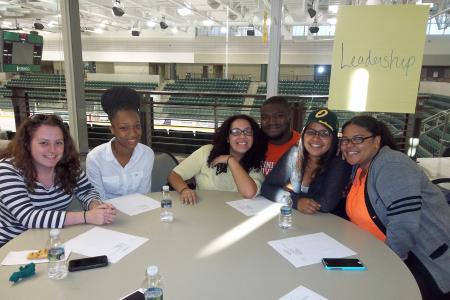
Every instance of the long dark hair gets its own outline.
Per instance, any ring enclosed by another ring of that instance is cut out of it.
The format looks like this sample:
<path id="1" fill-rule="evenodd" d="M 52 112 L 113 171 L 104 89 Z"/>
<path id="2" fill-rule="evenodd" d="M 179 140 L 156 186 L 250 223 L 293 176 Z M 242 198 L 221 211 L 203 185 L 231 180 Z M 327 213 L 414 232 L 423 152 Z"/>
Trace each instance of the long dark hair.
<path id="1" fill-rule="evenodd" d="M 232 116 L 225 120 L 215 133 L 213 144 L 213 148 L 210 153 L 207 162 L 210 167 L 213 160 L 220 155 L 228 155 L 230 152 L 230 146 L 228 140 L 231 125 L 235 120 L 242 119 L 247 121 L 250 123 L 253 133 L 253 145 L 244 155 L 240 162 L 241 166 L 245 169 L 247 173 L 252 169 L 256 170 L 260 170 L 262 162 L 264 161 L 267 148 L 267 138 L 263 133 L 256 121 L 250 116 L 241 114 Z"/>
<path id="2" fill-rule="evenodd" d="M 331 134 L 332 139 L 330 149 L 320 157 L 319 161 L 318 166 L 314 171 L 311 178 L 316 178 L 325 172 L 331 160 L 337 155 L 338 145 L 338 141 L 337 132 L 333 132 L 328 128 L 324 126 Z M 299 157 L 297 167 L 300 167 L 301 175 L 305 174 L 305 170 L 310 157 L 309 153 L 307 151 L 304 146 L 304 137 L 305 131 L 308 126 L 305 126 L 302 132 L 300 141 L 299 142 Z"/>
<path id="3" fill-rule="evenodd" d="M 368 115 L 359 115 L 361 116 L 356 116 L 351 119 L 344 124 L 342 128 L 342 132 L 344 131 L 345 127 L 352 124 L 366 129 L 374 136 L 380 136 L 380 148 L 387 146 L 394 150 L 400 151 L 396 143 L 392 134 L 388 128 L 385 123 L 377 120 L 373 117 Z"/>
<path id="4" fill-rule="evenodd" d="M 55 176 L 54 174 L 55 185 L 60 186 L 66 193 L 71 194 L 76 186 L 77 180 L 81 173 L 79 155 L 76 149 L 73 141 L 61 118 L 55 115 L 48 115 L 38 114 L 26 120 L 22 123 L 8 147 L 0 153 L 0 159 L 11 158 L 13 165 L 22 172 L 28 191 L 33 192 L 36 186 L 37 172 L 33 163 L 33 158 L 31 154 L 31 141 L 34 134 L 40 126 L 44 125 L 56 127 L 60 128 L 63 134 L 64 144 L 64 152 L 62 157 L 55 167 Z"/>

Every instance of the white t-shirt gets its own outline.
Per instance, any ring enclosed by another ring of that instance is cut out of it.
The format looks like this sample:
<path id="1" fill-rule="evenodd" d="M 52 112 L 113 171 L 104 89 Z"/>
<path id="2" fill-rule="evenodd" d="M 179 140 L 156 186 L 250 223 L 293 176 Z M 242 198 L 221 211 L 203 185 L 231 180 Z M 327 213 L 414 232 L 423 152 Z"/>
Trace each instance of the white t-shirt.
<path id="1" fill-rule="evenodd" d="M 114 138 L 107 143 L 98 146 L 88 153 L 86 160 L 86 172 L 89 180 L 104 200 L 135 193 L 145 194 L 151 192 L 151 177 L 154 160 L 154 153 L 152 149 L 144 144 L 138 143 L 129 162 L 123 168 L 113 154 L 111 144 Z"/>

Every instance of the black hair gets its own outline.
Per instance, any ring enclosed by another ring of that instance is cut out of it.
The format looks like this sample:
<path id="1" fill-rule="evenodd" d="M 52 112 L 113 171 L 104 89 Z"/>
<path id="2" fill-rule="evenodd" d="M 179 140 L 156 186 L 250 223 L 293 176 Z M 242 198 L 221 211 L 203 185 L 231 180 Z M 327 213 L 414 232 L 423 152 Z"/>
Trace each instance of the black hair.
<path id="1" fill-rule="evenodd" d="M 316 178 L 325 172 L 329 164 L 332 160 L 337 155 L 338 147 L 338 139 L 337 132 L 332 131 L 327 127 L 323 125 L 331 134 L 332 139 L 330 149 L 320 157 L 319 161 L 318 166 L 314 171 L 312 175 L 313 178 Z M 301 138 L 299 142 L 301 143 L 299 150 L 299 160 L 301 168 L 300 174 L 305 174 L 305 170 L 309 159 L 310 159 L 309 154 L 304 145 L 304 137 L 305 131 L 309 125 L 305 126 L 301 134 Z"/>
<path id="2" fill-rule="evenodd" d="M 342 128 L 342 132 L 344 131 L 345 127 L 352 124 L 366 129 L 374 136 L 380 136 L 380 147 L 387 146 L 394 150 L 399 150 L 397 145 L 392 134 L 388 128 L 385 123 L 377 120 L 373 117 L 368 115 L 359 115 L 361 116 L 356 116 L 351 119 L 344 124 Z"/>
<path id="3" fill-rule="evenodd" d="M 290 105 L 288 101 L 288 98 L 290 97 L 282 96 L 273 96 L 265 100 L 265 102 L 261 105 L 264 106 L 270 104 L 278 104 L 283 106 L 287 109 L 290 109 Z"/>
<path id="4" fill-rule="evenodd" d="M 140 102 L 140 96 L 135 90 L 128 87 L 122 86 L 116 86 L 109 89 L 104 92 L 101 98 L 101 102 L 102 108 L 107 115 L 110 122 L 114 117 L 118 111 L 123 110 L 129 110 L 139 112 Z"/>
<path id="5" fill-rule="evenodd" d="M 210 167 L 213 160 L 220 155 L 226 155 L 230 154 L 229 133 L 232 124 L 235 120 L 242 119 L 247 121 L 250 123 L 253 133 L 253 145 L 244 155 L 240 162 L 241 165 L 248 174 L 252 168 L 257 171 L 261 169 L 262 163 L 264 161 L 267 148 L 267 138 L 260 128 L 256 121 L 250 116 L 241 114 L 232 116 L 225 120 L 215 133 L 213 144 L 213 148 L 210 153 L 207 162 Z"/>

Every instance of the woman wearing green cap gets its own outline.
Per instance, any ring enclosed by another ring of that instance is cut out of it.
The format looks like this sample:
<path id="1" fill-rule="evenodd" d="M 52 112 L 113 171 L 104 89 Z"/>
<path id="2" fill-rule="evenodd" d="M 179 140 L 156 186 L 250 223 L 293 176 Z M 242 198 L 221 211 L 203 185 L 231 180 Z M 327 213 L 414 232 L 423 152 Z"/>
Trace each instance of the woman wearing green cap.
<path id="1" fill-rule="evenodd" d="M 261 189 L 261 194 L 270 200 L 278 202 L 285 193 L 286 188 L 291 191 L 293 202 L 293 207 L 303 213 L 312 214 L 318 211 L 329 212 L 334 211 L 343 197 L 343 193 L 350 180 L 351 166 L 337 155 L 338 145 L 338 131 L 339 127 L 337 117 L 335 113 L 325 108 L 321 108 L 310 113 L 303 129 L 299 143 L 286 152 L 266 178 Z"/>

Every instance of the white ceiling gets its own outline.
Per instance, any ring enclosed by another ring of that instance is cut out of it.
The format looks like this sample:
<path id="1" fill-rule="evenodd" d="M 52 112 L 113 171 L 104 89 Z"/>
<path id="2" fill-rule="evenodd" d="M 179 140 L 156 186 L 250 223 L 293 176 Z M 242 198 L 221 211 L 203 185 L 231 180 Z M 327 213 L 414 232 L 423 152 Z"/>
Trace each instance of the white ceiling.
<path id="1" fill-rule="evenodd" d="M 81 27 L 83 31 L 88 32 L 101 29 L 106 33 L 119 31 L 128 32 L 133 26 L 145 30 L 163 31 L 158 24 L 164 17 L 170 29 L 176 27 L 182 32 L 195 32 L 195 28 L 206 27 L 204 21 L 212 21 L 210 26 L 226 26 L 228 19 L 228 25 L 233 27 L 254 25 L 257 29 L 262 26 L 265 12 L 270 16 L 270 2 L 279 0 L 131 0 L 79 0 Z M 26 31 L 32 30 L 33 24 L 37 21 L 44 25 L 44 31 L 59 32 L 60 24 L 60 9 L 58 0 L 11 0 L 7 1 L 0 1 L 0 25 L 2 29 L 13 29 L 20 28 Z M 329 7 L 335 5 L 397 4 L 414 3 L 418 0 L 314 0 L 283 0 L 283 25 L 287 27 L 294 25 L 311 25 L 314 19 L 309 16 L 307 9 L 312 6 L 317 12 L 318 24 L 326 24 L 330 18 L 335 17 L 335 13 L 329 11 Z M 422 1 L 436 3 L 430 13 L 433 14 L 449 8 L 450 0 L 424 0 Z M 113 15 L 111 8 L 116 1 L 120 2 L 125 11 L 125 15 L 118 17 Z M 177 11 L 181 8 L 189 8 L 191 15 L 181 17 Z M 149 21 L 156 22 L 155 27 L 148 26 Z"/>

